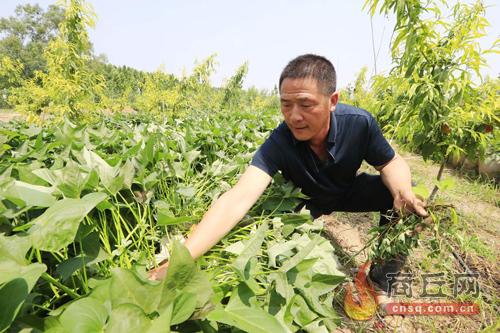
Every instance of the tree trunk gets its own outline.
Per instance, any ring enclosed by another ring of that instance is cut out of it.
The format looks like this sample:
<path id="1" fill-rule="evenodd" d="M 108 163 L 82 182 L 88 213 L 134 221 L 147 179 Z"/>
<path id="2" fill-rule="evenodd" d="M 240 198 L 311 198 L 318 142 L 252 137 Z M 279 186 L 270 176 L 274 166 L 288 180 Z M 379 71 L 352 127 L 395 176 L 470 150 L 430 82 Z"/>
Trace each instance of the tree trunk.
<path id="1" fill-rule="evenodd" d="M 441 179 L 445 164 L 445 159 L 443 159 L 443 160 L 441 163 L 440 168 L 438 172 L 437 179 L 438 183 Z M 432 202 L 439 188 L 437 184 L 436 184 L 433 189 L 428 199 L 428 202 Z"/>

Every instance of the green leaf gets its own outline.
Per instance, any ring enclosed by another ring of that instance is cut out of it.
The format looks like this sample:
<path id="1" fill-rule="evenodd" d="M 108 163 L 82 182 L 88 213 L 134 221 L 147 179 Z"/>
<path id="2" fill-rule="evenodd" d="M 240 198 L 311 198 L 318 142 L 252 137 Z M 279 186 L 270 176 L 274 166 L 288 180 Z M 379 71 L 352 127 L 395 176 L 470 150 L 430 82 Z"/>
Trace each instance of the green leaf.
<path id="1" fill-rule="evenodd" d="M 46 270 L 46 265 L 37 263 L 32 264 L 28 263 L 24 256 L 31 246 L 30 237 L 12 236 L 7 237 L 0 233 L 0 284 L 5 283 L 14 279 L 20 278 L 26 280 L 29 292 L 31 290 L 42 273 Z"/>
<path id="2" fill-rule="evenodd" d="M 108 333 L 139 332 L 143 332 L 149 329 L 151 325 L 151 321 L 149 319 L 145 314 L 141 308 L 133 304 L 122 304 L 112 310 L 105 332 Z"/>
<path id="3" fill-rule="evenodd" d="M 82 255 L 77 255 L 79 256 L 72 257 L 58 264 L 56 269 L 56 273 L 60 276 L 63 281 L 66 281 L 73 273 L 82 268 L 92 260 L 92 258 L 88 256 Z"/>
<path id="4" fill-rule="evenodd" d="M 285 272 L 285 273 L 297 265 L 306 258 L 316 245 L 320 243 L 321 239 L 321 237 L 319 236 L 315 236 L 311 241 L 294 256 L 290 259 L 286 261 L 280 269 L 281 272 Z"/>
<path id="5" fill-rule="evenodd" d="M 47 317 L 44 321 L 44 325 L 43 329 L 44 333 L 71 333 L 66 330 L 57 318 L 53 317 Z"/>
<path id="6" fill-rule="evenodd" d="M 46 251 L 56 251 L 70 244 L 74 239 L 79 225 L 81 221 L 96 205 L 108 196 L 104 193 L 98 192 L 89 194 L 80 199 L 64 199 L 57 202 L 46 210 L 44 213 L 33 221 L 33 225 L 29 231 L 34 247 Z"/>
<path id="7" fill-rule="evenodd" d="M 261 308 L 261 305 L 257 299 L 256 294 L 244 283 L 240 283 L 237 287 L 233 289 L 230 299 L 225 309 L 231 309 L 234 307 L 238 308 L 242 303 L 246 306 L 257 308 Z"/>
<path id="8" fill-rule="evenodd" d="M 103 186 L 110 194 L 114 195 L 121 189 L 122 189 L 125 183 L 125 179 L 130 180 L 130 173 L 133 172 L 133 166 L 126 163 L 126 167 L 122 168 L 118 165 L 114 167 L 110 166 L 106 161 L 97 154 L 84 147 L 82 151 L 77 156 L 80 162 L 91 169 L 96 170 Z"/>
<path id="9" fill-rule="evenodd" d="M 175 325 L 183 322 L 187 320 L 192 315 L 196 308 L 197 300 L 197 295 L 189 292 L 183 292 L 176 298 L 173 307 L 171 325 Z"/>
<path id="10" fill-rule="evenodd" d="M 0 332 L 2 332 L 8 328 L 14 320 L 21 307 L 29 293 L 28 286 L 26 280 L 20 278 L 16 278 L 0 286 Z"/>
<path id="11" fill-rule="evenodd" d="M 172 242 L 172 254 L 166 276 L 162 284 L 169 290 L 182 289 L 189 281 L 196 270 L 196 265 L 190 253 L 184 245 L 177 241 Z"/>
<path id="12" fill-rule="evenodd" d="M 42 165 L 43 164 L 37 161 L 34 161 L 29 164 L 30 165 L 16 166 L 19 175 L 18 180 L 34 185 L 46 186 L 48 183 L 33 173 L 34 170 L 41 167 Z"/>
<path id="13" fill-rule="evenodd" d="M 291 300 L 291 299 L 294 295 L 293 284 L 289 283 L 287 277 L 285 273 L 280 271 L 272 272 L 269 276 L 269 281 L 275 281 L 275 284 L 276 292 L 282 296 L 287 302 Z"/>
<path id="14" fill-rule="evenodd" d="M 173 172 L 175 176 L 181 179 L 184 179 L 186 173 L 186 169 L 182 163 L 180 162 L 173 162 L 172 164 Z"/>
<path id="15" fill-rule="evenodd" d="M 156 318 L 152 321 L 150 329 L 145 333 L 169 333 L 170 331 L 171 322 L 173 306 L 172 302 L 168 303 L 166 303 L 166 306 L 159 313 L 159 317 Z"/>
<path id="16" fill-rule="evenodd" d="M 238 256 L 239 255 L 242 253 L 245 248 L 245 245 L 243 241 L 238 241 L 224 248 L 224 251 L 231 253 Z"/>
<path id="17" fill-rule="evenodd" d="M 123 177 L 123 185 L 127 188 L 131 188 L 133 181 L 135 173 L 135 168 L 132 161 L 128 159 L 126 161 L 120 169 L 119 174 L 119 176 Z"/>
<path id="18" fill-rule="evenodd" d="M 196 307 L 202 307 L 209 300 L 212 293 L 211 285 L 205 273 L 200 271 L 197 267 L 187 248 L 177 241 L 174 241 L 172 247 L 172 254 L 166 276 L 166 278 L 162 281 L 159 293 L 161 296 L 158 308 L 161 309 L 171 303 L 175 296 L 184 293 L 190 293 L 196 295 Z"/>
<path id="19" fill-rule="evenodd" d="M 295 295 L 290 302 L 287 307 L 287 311 L 289 314 L 284 315 L 290 317 L 301 327 L 305 326 L 309 324 L 315 320 L 319 316 L 311 310 L 308 306 L 305 300 L 299 295 Z"/>
<path id="20" fill-rule="evenodd" d="M 73 198 L 79 198 L 81 192 L 85 187 L 90 177 L 90 173 L 83 171 L 81 167 L 75 162 L 69 161 L 63 169 L 54 170 L 53 172 L 55 177 L 57 178 L 57 182 L 56 186 L 66 197 Z"/>
<path id="21" fill-rule="evenodd" d="M 328 333 L 332 331 L 325 325 L 322 325 L 324 320 L 322 319 L 318 319 L 302 327 L 305 332 L 310 333 Z"/>
<path id="22" fill-rule="evenodd" d="M 185 158 L 189 165 L 191 165 L 194 160 L 201 155 L 201 151 L 197 150 L 192 150 L 183 154 L 184 158 Z"/>
<path id="23" fill-rule="evenodd" d="M 168 205 L 164 202 L 163 201 L 159 201 L 155 203 L 155 204 L 157 211 L 157 225 L 161 226 L 170 225 L 180 224 L 188 222 L 193 220 L 193 218 L 188 216 L 184 216 L 176 217 L 173 214 L 170 210 Z"/>
<path id="24" fill-rule="evenodd" d="M 339 318 L 332 306 L 331 301 L 327 298 L 328 301 L 322 302 L 321 303 L 313 288 L 297 288 L 297 289 L 308 305 L 311 309 L 325 318 L 334 319 Z"/>
<path id="25" fill-rule="evenodd" d="M 103 304 L 97 300 L 92 298 L 83 298 L 69 305 L 67 309 L 62 314 L 59 320 L 61 324 L 68 332 L 75 333 L 86 333 L 103 332 L 105 324 L 108 317 L 108 312 Z"/>
<path id="26" fill-rule="evenodd" d="M 245 247 L 241 254 L 237 257 L 232 265 L 241 279 L 246 282 L 251 289 L 255 292 L 259 292 L 260 288 L 253 278 L 250 273 L 251 269 L 251 259 L 255 257 L 260 250 L 265 238 L 266 233 L 268 229 L 268 225 L 267 222 L 263 222 L 252 236 L 245 245 Z"/>
<path id="27" fill-rule="evenodd" d="M 62 262 L 57 265 L 56 272 L 59 274 L 63 281 L 67 280 L 76 271 L 85 267 L 108 259 L 110 255 L 104 250 L 100 246 L 99 236 L 97 232 L 91 230 L 94 228 L 90 225 L 80 224 L 74 241 L 80 243 L 81 253 Z"/>
<path id="28" fill-rule="evenodd" d="M 72 198 L 79 198 L 81 192 L 85 187 L 88 182 L 90 177 L 90 173 L 83 170 L 77 163 L 70 160 L 64 168 L 54 170 L 44 169 L 38 169 L 33 171 L 34 174 L 56 187 L 63 193 L 65 197 Z"/>
<path id="29" fill-rule="evenodd" d="M 134 304 L 142 309 L 147 314 L 151 313 L 156 310 L 159 299 L 158 286 L 153 285 L 149 282 L 141 281 L 138 276 L 129 270 L 121 268 L 115 268 L 111 270 L 112 275 L 109 293 L 110 291 L 110 298 L 113 308 L 115 308 L 123 304 Z"/>
<path id="30" fill-rule="evenodd" d="M 196 192 L 196 189 L 192 186 L 179 186 L 179 187 L 177 190 L 178 193 L 187 198 L 191 198 L 195 196 Z"/>
<path id="31" fill-rule="evenodd" d="M 292 241 L 285 242 L 281 242 L 274 244 L 268 248 L 269 266 L 277 268 L 278 266 L 278 256 L 281 256 L 286 258 L 282 258 L 282 260 L 293 255 L 293 251 L 292 250 L 296 248 L 298 244 L 297 242 L 292 240 Z"/>
<path id="32" fill-rule="evenodd" d="M 245 247 L 241 254 L 237 257 L 232 266 L 244 277 L 245 268 L 250 259 L 256 255 L 260 250 L 265 238 L 266 233 L 268 229 L 268 224 L 265 222 L 263 222 L 252 236 L 245 245 Z"/>
<path id="33" fill-rule="evenodd" d="M 43 186 L 29 184 L 21 181 L 12 181 L 4 188 L 0 190 L 0 195 L 13 202 L 17 205 L 23 207 L 23 206 L 48 207 L 54 204 L 57 201 L 53 195 L 54 190 L 51 188 Z"/>
<path id="34" fill-rule="evenodd" d="M 253 333 L 264 333 L 271 332 L 275 333 L 282 332 L 290 332 L 289 329 L 284 326 L 273 316 L 266 312 L 261 308 L 255 307 L 251 307 L 247 300 L 247 304 L 245 304 L 241 297 L 248 298 L 249 295 L 244 292 L 238 287 L 233 292 L 230 300 L 230 304 L 224 309 L 220 306 L 208 314 L 207 319 L 217 321 L 232 326 L 236 327 L 246 332 Z M 250 289 L 245 288 L 246 291 Z"/>
<path id="35" fill-rule="evenodd" d="M 167 214 L 158 213 L 157 218 L 157 225 L 159 226 L 174 225 L 181 224 L 192 221 L 193 219 L 192 217 L 186 216 L 182 216 L 178 217 L 166 215 Z"/>
<path id="36" fill-rule="evenodd" d="M 301 225 L 305 225 L 310 224 L 311 220 L 311 219 L 310 215 L 302 214 L 288 214 L 280 218 L 284 225 L 281 231 L 281 232 L 284 237 L 287 237 L 297 230 L 295 229 Z M 292 208 L 292 209 L 296 206 L 295 202 Z"/>
<path id="37" fill-rule="evenodd" d="M 82 253 L 63 261 L 57 265 L 56 271 L 61 277 L 63 281 L 67 280 L 76 271 L 92 264 L 100 262 L 109 258 L 109 254 L 100 247 L 98 232 L 92 232 L 92 226 L 80 224 L 77 234 L 74 241 L 80 243 Z"/>
<path id="38" fill-rule="evenodd" d="M 292 198 L 274 197 L 269 197 L 262 205 L 262 207 L 266 210 L 279 213 L 280 212 L 290 212 L 294 210 L 298 203 L 297 199 Z"/>
<path id="39" fill-rule="evenodd" d="M 423 199 L 427 199 L 430 195 L 430 193 L 429 191 L 424 184 L 420 183 L 418 185 L 412 188 L 412 189 L 415 194 Z"/>

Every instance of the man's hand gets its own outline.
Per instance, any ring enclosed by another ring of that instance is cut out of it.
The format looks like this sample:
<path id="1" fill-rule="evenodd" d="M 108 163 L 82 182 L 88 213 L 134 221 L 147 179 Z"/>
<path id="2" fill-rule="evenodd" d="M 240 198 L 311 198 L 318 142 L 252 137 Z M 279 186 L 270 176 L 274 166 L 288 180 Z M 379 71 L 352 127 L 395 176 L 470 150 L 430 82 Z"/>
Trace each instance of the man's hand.
<path id="1" fill-rule="evenodd" d="M 151 280 L 155 280 L 157 281 L 162 279 L 165 278 L 168 266 L 168 262 L 167 262 L 148 272 L 148 278 Z"/>
<path id="2" fill-rule="evenodd" d="M 428 215 L 427 211 L 425 209 L 425 203 L 414 194 L 411 188 L 411 175 L 410 170 L 406 162 L 397 153 L 394 158 L 386 164 L 376 167 L 376 169 L 380 172 L 383 182 L 390 191 L 394 199 L 393 205 L 395 210 L 405 212 L 412 212 L 424 217 Z"/>
<path id="3" fill-rule="evenodd" d="M 401 191 L 395 196 L 394 201 L 394 207 L 397 211 L 410 212 L 415 213 L 420 216 L 424 217 L 428 216 L 428 212 L 425 209 L 425 205 L 424 201 L 416 197 L 412 190 L 408 191 Z"/>

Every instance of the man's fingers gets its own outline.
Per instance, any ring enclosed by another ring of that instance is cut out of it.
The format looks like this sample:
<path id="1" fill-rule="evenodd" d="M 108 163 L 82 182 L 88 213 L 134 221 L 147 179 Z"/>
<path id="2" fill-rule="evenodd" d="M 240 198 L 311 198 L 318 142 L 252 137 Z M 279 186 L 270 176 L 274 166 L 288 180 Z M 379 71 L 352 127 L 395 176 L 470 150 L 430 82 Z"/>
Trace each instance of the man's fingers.
<path id="1" fill-rule="evenodd" d="M 429 215 L 427 211 L 425 209 L 425 204 L 422 200 L 416 199 L 414 203 L 414 206 L 415 212 L 419 215 L 423 217 L 425 217 Z"/>
<path id="2" fill-rule="evenodd" d="M 416 213 L 421 216 L 423 217 L 427 217 L 429 215 L 427 211 L 422 207 L 418 207 Z"/>
<path id="3" fill-rule="evenodd" d="M 407 205 L 405 201 L 400 199 L 395 199 L 393 203 L 394 210 L 395 210 L 400 213 L 405 213 L 405 212 L 407 209 Z"/>
<path id="4" fill-rule="evenodd" d="M 156 268 L 151 270 L 148 272 L 148 276 L 149 280 L 159 280 L 163 279 L 166 275 L 166 274 L 168 267 L 168 262 L 166 262 Z"/>
<path id="5" fill-rule="evenodd" d="M 151 280 L 155 280 L 157 279 L 156 275 L 156 271 L 154 270 L 150 271 L 148 273 L 148 279 Z"/>
<path id="6" fill-rule="evenodd" d="M 165 273 L 165 269 L 161 267 L 156 268 L 148 272 L 148 279 L 153 281 L 162 279 L 164 277 Z"/>
<path id="7" fill-rule="evenodd" d="M 415 199 L 410 201 L 402 200 L 395 200 L 394 205 L 395 210 L 396 210 L 404 215 L 406 214 L 404 213 L 414 213 L 420 216 L 425 217 L 429 215 L 427 211 L 425 210 L 425 206 L 423 201 L 416 198 Z"/>

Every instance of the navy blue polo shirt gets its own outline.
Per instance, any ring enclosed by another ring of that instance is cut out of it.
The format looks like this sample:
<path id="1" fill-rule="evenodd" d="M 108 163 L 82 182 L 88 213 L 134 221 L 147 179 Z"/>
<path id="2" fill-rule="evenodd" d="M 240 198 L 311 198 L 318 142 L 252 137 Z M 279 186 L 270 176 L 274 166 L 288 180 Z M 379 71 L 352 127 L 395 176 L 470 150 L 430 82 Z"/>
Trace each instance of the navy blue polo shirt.
<path id="1" fill-rule="evenodd" d="M 299 141 L 295 139 L 285 122 L 282 122 L 256 152 L 250 163 L 272 176 L 279 170 L 286 179 L 292 181 L 296 186 L 301 188 L 303 193 L 310 197 L 310 203 L 317 207 L 327 207 L 333 200 L 337 200 L 347 193 L 355 178 L 362 161 L 366 160 L 371 166 L 380 166 L 390 161 L 396 154 L 382 134 L 377 122 L 369 112 L 356 107 L 339 103 L 330 116 L 330 127 L 327 139 L 328 159 L 322 162 L 309 146 L 307 141 Z"/>

